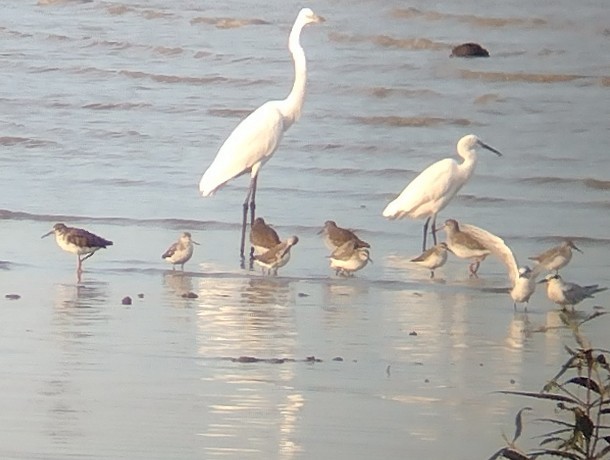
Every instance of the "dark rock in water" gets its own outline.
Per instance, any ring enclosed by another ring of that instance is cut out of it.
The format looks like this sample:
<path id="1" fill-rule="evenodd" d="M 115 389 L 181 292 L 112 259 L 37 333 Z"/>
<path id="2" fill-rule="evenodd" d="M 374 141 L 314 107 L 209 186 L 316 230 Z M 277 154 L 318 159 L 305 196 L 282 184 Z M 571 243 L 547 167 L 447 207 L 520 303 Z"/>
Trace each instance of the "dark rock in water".
<path id="1" fill-rule="evenodd" d="M 236 362 L 243 363 L 255 363 L 260 362 L 260 359 L 255 357 L 247 356 L 241 356 L 238 358 L 233 360 Z"/>
<path id="2" fill-rule="evenodd" d="M 131 305 L 132 303 L 132 301 L 131 297 L 127 296 L 125 296 L 121 301 L 122 305 Z"/>
<path id="3" fill-rule="evenodd" d="M 18 294 L 6 294 L 5 297 L 6 299 L 13 300 L 17 300 L 21 298 L 22 297 Z"/>
<path id="4" fill-rule="evenodd" d="M 336 357 L 335 357 L 331 360 L 336 361 L 337 361 L 341 362 L 345 360 L 342 357 L 338 356 Z"/>
<path id="5" fill-rule="evenodd" d="M 453 48 L 450 57 L 489 57 L 489 52 L 484 48 L 480 45 L 476 43 L 464 43 Z"/>
<path id="6" fill-rule="evenodd" d="M 193 299 L 198 298 L 198 295 L 195 293 L 193 292 L 183 293 L 182 296 L 184 298 Z"/>
<path id="7" fill-rule="evenodd" d="M 144 294 L 142 293 L 140 293 L 136 296 L 139 296 L 137 297 L 141 299 L 144 298 Z"/>

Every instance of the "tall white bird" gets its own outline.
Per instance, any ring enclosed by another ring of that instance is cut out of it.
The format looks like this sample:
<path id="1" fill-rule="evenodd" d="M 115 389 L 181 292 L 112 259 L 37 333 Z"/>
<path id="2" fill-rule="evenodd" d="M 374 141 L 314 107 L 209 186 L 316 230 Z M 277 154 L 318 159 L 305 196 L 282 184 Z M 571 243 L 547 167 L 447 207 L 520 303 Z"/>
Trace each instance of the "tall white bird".
<path id="1" fill-rule="evenodd" d="M 387 205 L 383 212 L 384 217 L 394 219 L 409 217 L 415 219 L 426 218 L 423 230 L 423 247 L 422 251 L 426 251 L 426 240 L 429 222 L 432 221 L 432 232 L 435 246 L 437 244 L 436 231 L 436 216 L 443 209 L 470 178 L 473 173 L 477 163 L 476 147 L 481 147 L 491 151 L 499 156 L 503 156 L 499 151 L 482 142 L 477 136 L 471 134 L 463 137 L 457 142 L 457 153 L 464 160 L 461 164 L 451 158 L 441 160 L 429 166 L 411 181 L 398 197 Z"/>
<path id="2" fill-rule="evenodd" d="M 514 303 L 515 311 L 518 303 L 528 303 L 531 296 L 535 291 L 536 285 L 536 279 L 545 268 L 537 265 L 533 270 L 527 266 L 519 267 L 516 259 L 511 249 L 506 244 L 503 239 L 488 231 L 473 225 L 461 223 L 460 226 L 461 230 L 472 236 L 494 256 L 498 258 L 505 266 L 511 283 L 511 289 L 509 293 Z"/>
<path id="3" fill-rule="evenodd" d="M 301 31 L 307 24 L 324 22 L 323 18 L 316 15 L 310 8 L 304 8 L 299 12 L 290 34 L 288 47 L 294 61 L 295 76 L 292 90 L 285 99 L 266 102 L 240 122 L 221 147 L 212 163 L 205 172 L 199 184 L 200 193 L 205 197 L 212 195 L 222 186 L 232 179 L 249 172 L 251 178 L 246 198 L 243 204 L 243 215 L 240 254 L 242 261 L 244 260 L 245 235 L 248 209 L 250 209 L 252 226 L 255 216 L 255 199 L 258 174 L 262 165 L 268 161 L 276 150 L 285 132 L 300 116 L 304 101 L 306 86 L 306 58 L 300 42 Z"/>

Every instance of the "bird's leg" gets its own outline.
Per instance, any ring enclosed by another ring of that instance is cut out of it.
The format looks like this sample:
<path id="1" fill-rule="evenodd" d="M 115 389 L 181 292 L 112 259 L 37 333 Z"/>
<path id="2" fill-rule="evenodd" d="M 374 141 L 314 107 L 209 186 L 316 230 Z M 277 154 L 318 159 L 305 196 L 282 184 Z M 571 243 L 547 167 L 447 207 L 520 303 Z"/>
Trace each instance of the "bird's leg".
<path id="1" fill-rule="evenodd" d="M 255 218 L 255 212 L 256 206 L 255 201 L 257 185 L 257 175 L 252 178 L 251 184 L 251 188 L 250 213 L 250 228 L 252 228 Z M 251 246 L 250 251 L 250 271 L 253 267 L 254 253 L 254 248 L 255 247 Z"/>
<path id="2" fill-rule="evenodd" d="M 431 217 L 431 216 L 426 219 L 423 230 L 423 246 L 422 251 L 425 251 L 426 249 L 426 243 L 428 227 Z"/>
<path id="3" fill-rule="evenodd" d="M 244 263 L 245 258 L 244 254 L 245 246 L 245 238 L 247 221 L 247 217 L 250 198 L 252 191 L 252 180 L 249 188 L 244 202 L 243 203 L 242 228 L 240 251 L 241 268 L 245 268 Z"/>
<path id="4" fill-rule="evenodd" d="M 435 246 L 437 243 L 437 238 L 436 234 L 437 230 L 436 225 L 436 213 L 433 217 L 432 222 L 432 232 L 434 244 Z"/>
<path id="5" fill-rule="evenodd" d="M 434 279 L 434 272 L 435 271 L 431 270 L 430 279 Z"/>

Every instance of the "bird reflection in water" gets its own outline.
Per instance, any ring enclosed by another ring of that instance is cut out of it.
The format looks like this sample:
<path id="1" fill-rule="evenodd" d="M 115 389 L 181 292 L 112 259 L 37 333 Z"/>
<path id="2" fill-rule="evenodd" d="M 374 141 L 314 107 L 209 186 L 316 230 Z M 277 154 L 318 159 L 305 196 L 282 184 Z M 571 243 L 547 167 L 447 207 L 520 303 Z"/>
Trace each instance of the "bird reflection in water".
<path id="1" fill-rule="evenodd" d="M 56 309 L 90 308 L 99 306 L 107 303 L 108 297 L 108 283 L 92 280 L 87 281 L 75 284 L 57 284 L 54 301 Z"/>
<path id="2" fill-rule="evenodd" d="M 177 297 L 182 298 L 183 295 L 193 291 L 193 281 L 192 277 L 183 272 L 175 271 L 169 271 L 163 274 L 163 285 L 169 297 Z"/>
<path id="3" fill-rule="evenodd" d="M 268 278 L 251 277 L 241 293 L 241 297 L 245 304 L 270 305 L 286 305 L 289 299 L 289 280 L 278 278 Z"/>

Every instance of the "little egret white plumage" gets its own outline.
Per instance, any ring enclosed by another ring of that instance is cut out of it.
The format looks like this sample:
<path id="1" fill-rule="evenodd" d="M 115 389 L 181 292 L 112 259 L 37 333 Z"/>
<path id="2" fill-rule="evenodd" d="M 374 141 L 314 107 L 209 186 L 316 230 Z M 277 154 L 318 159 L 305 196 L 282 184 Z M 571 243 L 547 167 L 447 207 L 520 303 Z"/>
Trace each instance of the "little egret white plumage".
<path id="1" fill-rule="evenodd" d="M 246 198 L 243 204 L 243 215 L 240 254 L 242 261 L 244 260 L 245 235 L 248 209 L 250 209 L 252 226 L 255 215 L 255 199 L 258 173 L 263 164 L 267 162 L 277 149 L 284 133 L 300 116 L 304 100 L 306 85 L 306 58 L 300 42 L 301 31 L 307 24 L 323 22 L 323 18 L 316 15 L 310 8 L 303 8 L 298 14 L 289 36 L 289 50 L 294 61 L 295 76 L 292 90 L 284 100 L 268 101 L 242 120 L 224 142 L 212 163 L 203 175 L 199 185 L 202 196 L 210 196 L 231 179 L 249 172 L 251 178 Z"/>
<path id="2" fill-rule="evenodd" d="M 447 158 L 432 164 L 411 181 L 398 197 L 387 205 L 383 212 L 384 217 L 392 219 L 407 217 L 415 219 L 426 218 L 423 233 L 423 251 L 426 251 L 426 240 L 429 222 L 432 221 L 432 229 L 434 244 L 437 244 L 436 231 L 436 216 L 443 209 L 470 178 L 477 164 L 477 157 L 476 148 L 481 147 L 491 151 L 499 156 L 503 156 L 499 151 L 482 142 L 477 136 L 471 134 L 463 137 L 457 142 L 457 153 L 464 160 L 461 164 L 451 158 Z"/>

